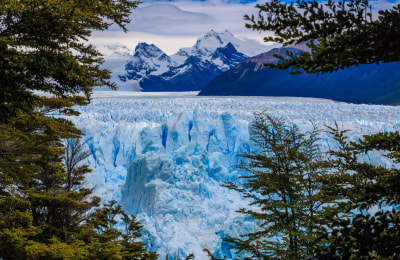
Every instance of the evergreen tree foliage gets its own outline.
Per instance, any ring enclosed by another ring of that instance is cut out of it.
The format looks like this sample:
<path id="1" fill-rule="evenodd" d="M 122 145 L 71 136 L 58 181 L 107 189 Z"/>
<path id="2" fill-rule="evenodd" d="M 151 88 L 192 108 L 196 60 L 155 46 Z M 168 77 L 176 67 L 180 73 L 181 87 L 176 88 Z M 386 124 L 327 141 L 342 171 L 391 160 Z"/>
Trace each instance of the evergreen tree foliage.
<path id="1" fill-rule="evenodd" d="M 242 177 L 245 181 L 240 185 L 229 183 L 225 185 L 240 192 L 253 201 L 248 209 L 240 209 L 239 212 L 251 216 L 259 226 L 255 232 L 244 234 L 239 238 L 227 238 L 234 249 L 252 259 L 397 259 L 400 254 L 400 216 L 398 208 L 400 204 L 400 174 L 398 165 L 400 161 L 399 144 L 400 132 L 380 133 L 361 137 L 357 142 L 349 141 L 346 135 L 347 130 L 341 130 L 337 127 L 327 127 L 338 147 L 323 154 L 318 150 L 318 129 L 302 134 L 294 127 L 289 127 L 279 120 L 266 115 L 257 115 L 252 132 L 253 139 L 262 149 L 260 153 L 243 155 L 248 161 L 241 165 L 250 175 Z M 374 165 L 362 160 L 361 155 L 372 151 L 379 152 L 392 163 L 388 165 Z"/>
<path id="2" fill-rule="evenodd" d="M 86 42 L 93 30 L 107 30 L 113 22 L 126 31 L 125 25 L 130 21 L 129 16 L 132 9 L 137 7 L 139 1 L 125 0 L 64 1 L 60 0 L 0 0 L 0 75 L 1 80 L 0 97 L 0 259 L 156 259 L 156 253 L 147 253 L 142 243 L 136 241 L 140 234 L 140 226 L 133 217 L 125 214 L 122 209 L 113 202 L 107 204 L 101 209 L 93 210 L 100 203 L 99 198 L 92 196 L 90 190 L 83 187 L 84 175 L 91 170 L 81 162 L 88 156 L 84 143 L 80 141 L 81 132 L 65 117 L 79 114 L 73 109 L 73 105 L 87 105 L 93 86 L 104 85 L 113 88 L 114 84 L 109 81 L 110 72 L 99 67 L 103 60 L 99 52 Z M 119 231 L 115 225 L 118 215 L 126 227 L 126 232 Z M 93 250 L 93 243 L 99 243 L 106 247 L 98 252 Z"/>
<path id="3" fill-rule="evenodd" d="M 80 1 L 47 0 L 0 0 L 0 67 L 2 83 L 0 95 L 0 122 L 9 121 L 11 117 L 16 116 L 18 109 L 29 112 L 36 108 L 39 97 L 31 91 L 37 90 L 52 94 L 58 97 L 73 96 L 81 92 L 88 98 L 94 86 L 103 85 L 114 87 L 114 84 L 109 81 L 109 71 L 100 69 L 99 64 L 103 61 L 100 53 L 91 46 L 87 44 L 87 40 L 93 30 L 107 30 L 113 22 L 126 31 L 125 25 L 130 21 L 129 16 L 131 9 L 137 7 L 139 1 L 123 0 L 110 1 L 106 0 Z"/>
<path id="4" fill-rule="evenodd" d="M 83 239 L 88 245 L 88 254 L 85 259 L 100 259 L 141 259 L 146 260 L 157 259 L 157 254 L 153 252 L 148 252 L 144 249 L 144 245 L 142 242 L 138 242 L 137 239 L 141 237 L 140 231 L 141 227 L 140 223 L 135 221 L 135 217 L 126 214 L 122 209 L 120 205 L 116 205 L 116 201 L 110 201 L 109 203 L 105 204 L 103 208 L 97 209 L 90 220 L 88 220 L 84 226 Z M 125 226 L 124 233 L 115 228 L 118 222 L 118 218 L 121 218 Z"/>
<path id="5" fill-rule="evenodd" d="M 265 41 L 272 41 L 285 44 L 283 45 L 306 43 L 310 51 L 296 54 L 288 51 L 285 56 L 276 56 L 283 61 L 278 64 L 266 64 L 270 67 L 281 69 L 293 68 L 293 73 L 328 73 L 351 66 L 356 66 L 360 64 L 367 64 L 400 61 L 400 46 L 399 42 L 400 36 L 400 25 L 399 4 L 388 10 L 379 10 L 377 18 L 373 17 L 371 5 L 365 0 L 355 0 L 341 1 L 329 0 L 323 3 L 312 0 L 303 1 L 297 0 L 289 4 L 283 3 L 278 0 L 274 0 L 263 5 L 255 6 L 260 11 L 258 16 L 244 16 L 249 22 L 246 27 L 259 31 L 272 31 L 276 35 L 265 37 Z"/>
<path id="6" fill-rule="evenodd" d="M 253 199 L 252 205 L 257 207 L 238 211 L 251 216 L 260 226 L 255 232 L 243 235 L 239 238 L 228 238 L 236 250 L 250 254 L 252 259 L 304 259 L 308 258 L 323 259 L 397 259 L 400 253 L 400 215 L 398 210 L 399 200 L 399 170 L 396 164 L 400 163 L 400 157 L 398 152 L 400 136 L 399 132 L 383 133 L 363 137 L 357 142 L 350 142 L 346 136 L 346 131 L 342 131 L 337 128 L 328 128 L 338 145 L 337 149 L 328 151 L 328 159 L 324 161 L 315 143 L 318 139 L 315 131 L 307 134 L 298 134 L 278 120 L 269 117 L 265 118 L 258 116 L 252 133 L 255 141 L 263 150 L 258 154 L 246 154 L 242 156 L 250 160 L 243 167 L 251 173 L 244 178 L 248 181 L 239 187 L 229 182 L 227 186 L 241 192 L 247 197 Z M 385 157 L 392 160 L 392 165 L 374 165 L 360 160 L 360 155 L 374 150 L 385 152 Z M 315 174 L 309 174 L 311 168 Z"/>
<path id="7" fill-rule="evenodd" d="M 43 98 L 35 111 L 28 114 L 22 111 L 7 124 L 2 124 L 0 143 L 2 154 L 0 161 L 1 184 L 0 189 L 0 196 L 5 203 L 12 201 L 1 214 L 1 218 L 11 218 L 15 214 L 22 214 L 24 218 L 24 228 L 31 231 L 27 233 L 14 231 L 20 228 L 20 222 L 10 222 L 0 230 L 0 234 L 4 232 L 13 232 L 20 241 L 25 241 L 21 244 L 13 244 L 6 236 L 2 241 L 0 253 L 7 253 L 11 259 L 26 259 L 30 256 L 49 255 L 55 256 L 60 250 L 59 256 L 68 255 L 65 250 L 55 249 L 61 246 L 60 241 L 67 241 L 66 234 L 71 227 L 65 226 L 64 209 L 80 202 L 75 199 L 88 191 L 76 192 L 64 192 L 64 166 L 62 162 L 62 157 L 64 150 L 62 139 L 74 137 L 78 137 L 80 133 L 70 122 L 60 118 L 50 118 L 46 112 L 52 111 L 55 103 L 60 104 L 66 100 L 60 100 Z M 81 202 L 85 205 L 90 202 Z"/>
<path id="8" fill-rule="evenodd" d="M 400 136 L 399 132 L 380 133 L 363 137 L 357 142 L 350 142 L 344 132 L 337 128 L 329 128 L 340 148 L 330 151 L 330 156 L 328 162 L 332 170 L 331 174 L 322 176 L 321 180 L 325 185 L 324 193 L 328 195 L 334 194 L 347 203 L 341 203 L 340 212 L 350 212 L 349 217 L 339 216 L 328 223 L 328 228 L 323 237 L 327 240 L 326 244 L 316 248 L 316 255 L 320 259 L 398 259 L 400 252 L 400 216 L 398 208 L 400 204 L 400 174 L 398 164 L 400 160 L 399 145 Z M 373 165 L 360 161 L 360 154 L 376 150 L 382 152 L 392 165 Z"/>
<path id="9" fill-rule="evenodd" d="M 362 137 L 356 142 L 349 141 L 346 136 L 346 132 L 335 127 L 329 129 L 338 144 L 338 149 L 329 151 L 329 158 L 325 164 L 328 170 L 327 174 L 319 175 L 316 182 L 321 184 L 319 191 L 320 197 L 326 199 L 334 208 L 324 207 L 321 212 L 326 220 L 326 224 L 321 236 L 317 236 L 318 243 L 314 244 L 309 257 L 317 259 L 398 259 L 400 254 L 399 195 L 400 174 L 398 165 L 400 161 L 400 132 L 380 133 Z M 399 61 L 399 29 L 400 24 L 399 5 L 387 10 L 380 10 L 376 18 L 372 17 L 371 7 L 368 1 L 360 0 L 337 1 L 330 0 L 325 3 L 298 0 L 289 4 L 274 0 L 263 5 L 257 5 L 259 16 L 245 16 L 250 23 L 246 27 L 261 31 L 273 31 L 275 35 L 264 39 L 268 41 L 276 41 L 285 45 L 296 44 L 306 44 L 305 52 L 295 54 L 287 51 L 285 56 L 276 56 L 283 62 L 276 64 L 265 64 L 270 67 L 280 69 L 292 69 L 292 73 L 328 73 L 360 64 L 381 63 Z M 383 152 L 390 165 L 373 165 L 362 160 L 361 155 L 372 151 L 376 154 Z"/>
<path id="10" fill-rule="evenodd" d="M 237 211 L 250 216 L 258 223 L 258 229 L 254 232 L 244 234 L 239 238 L 230 238 L 226 239 L 238 253 L 245 253 L 251 255 L 251 259 L 304 259 L 311 254 L 316 241 L 323 233 L 326 220 L 320 209 L 327 199 L 319 195 L 321 184 L 317 179 L 326 172 L 322 155 L 317 146 L 319 130 L 315 126 L 310 132 L 302 133 L 293 125 L 288 125 L 282 120 L 263 114 L 258 114 L 251 130 L 252 140 L 261 148 L 261 152 L 255 154 L 247 153 L 241 156 L 247 160 L 240 167 L 248 171 L 250 175 L 242 177 L 244 182 L 240 186 L 233 183 L 227 183 L 226 186 L 240 192 L 246 197 L 251 199 L 250 208 Z"/>

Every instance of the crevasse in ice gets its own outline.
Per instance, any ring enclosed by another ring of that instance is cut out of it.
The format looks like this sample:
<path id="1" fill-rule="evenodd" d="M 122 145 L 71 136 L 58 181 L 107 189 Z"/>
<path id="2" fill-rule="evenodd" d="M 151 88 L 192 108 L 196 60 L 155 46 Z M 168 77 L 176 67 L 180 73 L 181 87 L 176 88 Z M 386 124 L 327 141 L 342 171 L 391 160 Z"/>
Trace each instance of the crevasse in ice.
<path id="1" fill-rule="evenodd" d="M 121 203 L 127 212 L 136 215 L 143 225 L 143 239 L 149 249 L 157 251 L 164 260 L 167 253 L 172 260 L 175 253 L 183 257 L 192 253 L 199 259 L 208 259 L 202 248 L 207 248 L 217 257 L 233 258 L 234 253 L 222 239 L 226 235 L 234 236 L 255 229 L 256 225 L 251 219 L 235 212 L 238 208 L 247 206 L 248 202 L 237 193 L 221 186 L 224 181 L 240 182 L 239 176 L 246 173 L 233 167 L 240 162 L 240 154 L 244 152 L 257 152 L 259 148 L 254 146 L 250 140 L 249 129 L 254 118 L 254 113 L 265 112 L 294 124 L 302 131 L 311 130 L 311 120 L 323 129 L 325 124 L 332 126 L 336 121 L 341 128 L 352 130 L 349 134 L 352 138 L 381 131 L 391 131 L 400 129 L 399 107 L 344 104 L 326 100 L 301 98 L 241 97 L 198 97 L 191 93 L 181 93 L 95 92 L 90 105 L 78 108 L 82 115 L 70 118 L 85 134 L 88 139 L 88 148 L 93 153 L 87 162 L 93 170 L 86 178 L 86 185 L 105 201 L 114 199 Z M 326 132 L 321 132 L 321 149 L 334 148 L 335 144 Z M 381 156 L 365 155 L 365 160 L 375 163 L 388 164 Z"/>

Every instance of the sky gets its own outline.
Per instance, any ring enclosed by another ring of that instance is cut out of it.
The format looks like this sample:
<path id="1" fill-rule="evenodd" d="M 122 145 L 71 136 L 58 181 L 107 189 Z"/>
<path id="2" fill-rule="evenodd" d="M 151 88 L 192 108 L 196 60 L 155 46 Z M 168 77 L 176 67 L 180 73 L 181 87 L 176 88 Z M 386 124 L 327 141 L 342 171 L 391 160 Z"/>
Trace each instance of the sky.
<path id="1" fill-rule="evenodd" d="M 93 32 L 91 42 L 97 47 L 120 44 L 133 50 L 137 43 L 142 42 L 152 43 L 168 54 L 176 53 L 180 48 L 193 46 L 198 38 L 212 29 L 218 32 L 228 30 L 236 36 L 242 39 L 246 38 L 250 39 L 254 39 L 262 43 L 264 35 L 246 28 L 243 16 L 247 14 L 257 13 L 255 8 L 256 2 L 246 3 L 225 2 L 220 0 L 192 1 L 173 1 L 143 1 L 137 9 L 133 10 L 131 17 L 132 21 L 127 27 L 129 32 L 125 33 L 115 26 L 111 27 L 109 31 L 103 32 Z"/>
<path id="2" fill-rule="evenodd" d="M 104 46 L 113 46 L 118 45 L 123 46 L 133 51 L 136 45 L 140 42 L 152 43 L 168 54 L 175 54 L 180 48 L 193 46 L 196 40 L 212 29 L 218 32 L 228 30 L 236 36 L 242 39 L 254 39 L 262 43 L 265 36 L 273 34 L 270 32 L 261 33 L 245 28 L 245 21 L 243 17 L 246 14 L 257 14 L 257 10 L 255 7 L 256 3 L 264 4 L 266 0 L 255 1 L 257 0 L 207 0 L 197 1 L 185 0 L 157 1 L 153 0 L 147 1 L 143 0 L 137 9 L 133 10 L 131 17 L 132 21 L 127 27 L 130 32 L 124 33 L 117 26 L 112 26 L 109 31 L 101 32 L 94 32 L 91 38 L 91 42 L 102 51 L 105 55 L 109 54 Z M 387 9 L 393 5 L 393 0 L 376 0 L 371 2 L 375 9 Z M 396 0 L 399 4 L 400 0 Z"/>

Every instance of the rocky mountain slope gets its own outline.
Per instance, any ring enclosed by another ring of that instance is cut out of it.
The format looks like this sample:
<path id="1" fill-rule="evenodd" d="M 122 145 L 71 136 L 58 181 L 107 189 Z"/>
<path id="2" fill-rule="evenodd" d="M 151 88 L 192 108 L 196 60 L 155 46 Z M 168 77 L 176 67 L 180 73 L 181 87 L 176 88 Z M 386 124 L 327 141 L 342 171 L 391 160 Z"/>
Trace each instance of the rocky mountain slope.
<path id="1" fill-rule="evenodd" d="M 272 54 L 284 54 L 285 50 L 295 51 L 305 51 L 304 46 L 292 46 L 283 48 L 276 48 L 248 59 L 240 63 L 235 67 L 217 76 L 206 85 L 202 90 L 199 95 L 212 95 L 227 96 L 231 95 L 250 96 L 283 96 L 324 98 L 353 103 L 392 104 L 400 104 L 400 62 L 376 65 L 376 64 L 361 65 L 357 67 L 352 67 L 329 74 L 311 75 L 303 74 L 295 75 L 291 75 L 289 70 L 283 71 L 267 68 L 262 63 L 279 62 Z"/>
<path id="2" fill-rule="evenodd" d="M 272 48 L 268 46 L 260 44 L 251 40 L 244 41 L 237 38 L 228 31 L 220 33 L 212 30 L 198 39 L 194 46 L 190 47 L 182 48 L 175 54 L 170 56 L 153 44 L 141 43 L 137 45 L 133 54 L 117 50 L 110 57 L 106 57 L 106 62 L 104 66 L 112 71 L 112 78 L 117 84 L 120 90 L 147 91 L 196 91 L 200 90 L 213 78 L 219 74 L 233 67 L 250 56 L 255 54 L 260 53 Z"/>

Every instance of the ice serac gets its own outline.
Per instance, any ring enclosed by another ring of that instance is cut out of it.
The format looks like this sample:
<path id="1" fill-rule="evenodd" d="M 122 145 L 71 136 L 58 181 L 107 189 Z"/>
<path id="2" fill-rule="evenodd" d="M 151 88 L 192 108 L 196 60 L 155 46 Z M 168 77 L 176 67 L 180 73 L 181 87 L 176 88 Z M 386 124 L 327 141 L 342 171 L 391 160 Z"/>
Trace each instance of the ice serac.
<path id="1" fill-rule="evenodd" d="M 336 122 L 344 129 L 352 129 L 351 138 L 380 131 L 400 130 L 399 107 L 358 105 L 336 103 L 329 100 L 261 97 L 221 98 L 196 97 L 192 95 L 169 96 L 160 94 L 131 92 L 131 95 L 117 92 L 112 94 L 95 94 L 92 103 L 88 106 L 78 108 L 82 115 L 70 118 L 82 129 L 88 138 L 88 147 L 93 153 L 88 162 L 93 171 L 86 178 L 88 187 L 104 201 L 114 199 L 121 203 L 127 212 L 136 215 L 143 225 L 143 240 L 149 249 L 157 251 L 163 260 L 168 253 L 171 260 L 178 251 L 182 258 L 193 252 L 197 259 L 208 259 L 202 248 L 207 248 L 218 258 L 232 259 L 236 255 L 222 239 L 229 235 L 235 237 L 242 233 L 254 230 L 255 226 L 252 220 L 234 212 L 239 208 L 248 206 L 248 202 L 236 192 L 220 186 L 225 181 L 239 182 L 241 176 L 247 173 L 234 168 L 242 160 L 238 155 L 244 152 L 259 152 L 250 140 L 249 129 L 254 119 L 253 113 L 263 111 L 294 124 L 303 132 L 312 129 L 311 119 L 317 126 L 332 125 Z M 321 149 L 334 148 L 336 144 L 325 131 L 321 133 Z M 374 155 L 370 156 L 366 155 L 365 160 L 384 165 L 389 163 Z"/>
<path id="2" fill-rule="evenodd" d="M 233 225 L 242 222 L 246 223 L 243 217 L 234 212 L 235 205 L 234 201 L 241 200 L 238 194 L 224 189 L 221 194 L 220 184 L 225 181 L 237 181 L 238 173 L 229 167 L 236 162 L 236 157 L 245 147 L 249 147 L 248 129 L 247 122 L 234 121 L 231 115 L 225 113 L 217 116 L 214 121 L 209 121 L 203 116 L 199 117 L 198 111 L 182 111 L 163 124 L 152 129 L 155 133 L 148 139 L 150 135 L 140 133 L 140 136 L 146 136 L 147 144 L 141 152 L 133 161 L 127 172 L 126 182 L 122 187 L 122 193 L 121 200 L 122 204 L 129 212 L 143 217 L 145 223 L 151 223 L 153 232 L 148 231 L 149 241 L 160 241 L 164 250 L 168 248 L 169 256 L 181 249 L 181 256 L 193 252 L 200 259 L 206 258 L 202 249 L 209 247 L 222 257 L 221 246 L 222 241 L 217 233 L 223 234 L 232 232 Z M 254 224 L 247 222 L 250 227 Z"/>

